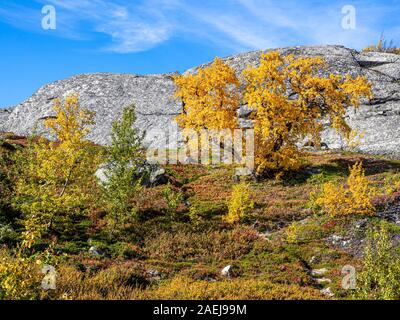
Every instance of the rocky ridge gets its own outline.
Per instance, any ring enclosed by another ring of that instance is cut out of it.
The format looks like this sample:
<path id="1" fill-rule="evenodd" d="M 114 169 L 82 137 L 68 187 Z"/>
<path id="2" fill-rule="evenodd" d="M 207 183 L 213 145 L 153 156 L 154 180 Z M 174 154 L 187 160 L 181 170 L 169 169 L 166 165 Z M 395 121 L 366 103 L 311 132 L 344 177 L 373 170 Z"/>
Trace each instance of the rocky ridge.
<path id="1" fill-rule="evenodd" d="M 25 101 L 13 108 L 11 112 L 0 110 L 0 131 L 9 131 L 21 135 L 29 135 L 36 125 L 41 131 L 43 119 L 52 115 L 53 99 L 62 98 L 69 93 L 79 93 L 81 105 L 96 112 L 96 123 L 89 138 L 98 144 L 107 144 L 110 140 L 111 122 L 122 114 L 123 107 L 133 103 L 136 105 L 138 118 L 136 126 L 147 132 L 146 142 L 153 147 L 163 146 L 168 143 L 166 137 L 168 132 L 176 134 L 176 124 L 174 119 L 181 109 L 181 103 L 174 98 L 173 74 L 157 75 L 144 75 L 100 73 L 96 74 L 82 74 L 46 85 L 41 88 Z M 374 154 L 380 154 L 393 157 L 400 157 L 400 131 L 398 127 L 400 123 L 400 55 L 374 52 L 362 53 L 340 46 L 310 46 L 306 47 L 292 47 L 277 49 L 284 54 L 293 54 L 297 56 L 322 56 L 328 63 L 330 72 L 339 74 L 364 75 L 373 84 L 374 100 L 364 102 L 362 108 L 356 111 L 350 109 L 347 115 L 349 124 L 363 135 L 357 151 Z M 223 59 L 239 73 L 249 65 L 257 65 L 261 53 L 266 51 L 254 51 L 233 56 Z M 323 141 L 331 148 L 342 148 L 346 145 L 336 133 L 329 129 L 323 132 Z M 240 122 L 243 127 L 251 127 L 246 106 L 243 106 L 239 113 L 241 117 Z M 197 68 L 186 71 L 186 73 L 195 72 Z"/>

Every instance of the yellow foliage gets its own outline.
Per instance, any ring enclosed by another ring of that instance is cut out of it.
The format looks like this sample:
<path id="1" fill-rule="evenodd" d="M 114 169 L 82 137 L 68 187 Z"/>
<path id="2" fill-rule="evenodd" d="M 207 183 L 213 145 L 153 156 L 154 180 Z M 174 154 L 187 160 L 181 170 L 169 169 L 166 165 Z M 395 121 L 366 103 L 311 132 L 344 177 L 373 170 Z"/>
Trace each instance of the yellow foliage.
<path id="1" fill-rule="evenodd" d="M 332 216 L 343 216 L 352 214 L 357 215 L 371 215 L 375 214 L 375 208 L 371 201 L 371 199 L 376 193 L 374 188 L 370 187 L 370 184 L 366 178 L 365 173 L 362 167 L 362 162 L 356 164 L 351 168 L 349 177 L 348 177 L 346 186 L 338 186 L 331 182 L 329 182 L 323 185 L 321 194 L 317 197 L 316 196 L 315 204 L 323 209 L 327 213 Z"/>
<path id="2" fill-rule="evenodd" d="M 66 97 L 64 105 L 62 105 L 60 99 L 56 99 L 54 105 L 54 110 L 56 114 L 54 118 L 50 118 L 45 121 L 45 126 L 50 129 L 60 143 L 59 150 L 79 150 L 83 148 L 81 146 L 88 143 L 84 140 L 90 131 L 89 126 L 94 124 L 93 119 L 94 113 L 80 107 L 77 95 L 71 95 Z M 69 158 L 65 160 L 73 163 L 74 158 L 70 159 Z M 74 155 L 76 159 L 78 155 Z"/>
<path id="3" fill-rule="evenodd" d="M 39 274 L 37 269 L 30 259 L 25 258 L 19 254 L 15 257 L 9 254 L 6 249 L 0 249 L 0 300 L 8 300 L 31 299 L 37 298 L 39 283 Z"/>
<path id="4" fill-rule="evenodd" d="M 31 247 L 37 239 L 51 227 L 56 217 L 66 219 L 76 213 L 80 212 L 82 203 L 87 201 L 91 193 L 90 186 L 93 174 L 99 160 L 99 155 L 85 138 L 89 131 L 89 127 L 93 122 L 93 113 L 80 108 L 77 96 L 72 95 L 66 98 L 63 106 L 57 99 L 54 106 L 56 116 L 52 119 L 45 120 L 45 125 L 55 137 L 57 141 L 47 141 L 41 137 L 37 142 L 31 142 L 27 148 L 18 153 L 15 158 L 17 170 L 15 191 L 16 195 L 14 203 L 23 213 L 25 227 L 23 247 Z"/>
<path id="5" fill-rule="evenodd" d="M 298 242 L 298 234 L 299 230 L 298 225 L 296 222 L 288 226 L 286 230 L 286 241 L 291 244 L 294 244 Z"/>
<path id="6" fill-rule="evenodd" d="M 297 284 L 275 283 L 263 277 L 225 279 L 213 282 L 205 280 L 194 280 L 187 276 L 177 275 L 170 279 L 165 280 L 156 285 L 152 285 L 144 289 L 130 284 L 135 276 L 128 269 L 114 268 L 107 270 L 101 271 L 93 276 L 88 276 L 71 267 L 64 266 L 61 270 L 57 288 L 57 295 L 62 298 L 69 297 L 75 300 L 150 300 L 158 299 L 167 300 L 288 300 L 324 299 L 318 289 L 301 286 Z"/>
<path id="7" fill-rule="evenodd" d="M 318 76 L 320 71 L 326 70 L 326 62 L 321 58 L 296 58 L 292 55 L 283 57 L 277 52 L 272 52 L 262 55 L 259 67 L 250 67 L 243 73 L 246 83 L 244 98 L 250 107 L 257 109 L 253 116 L 256 140 L 256 166 L 259 172 L 269 169 L 281 169 L 285 170 L 296 169 L 301 165 L 301 155 L 295 143 L 307 136 L 312 137 L 316 146 L 320 145 L 320 134 L 322 127 L 320 120 L 325 116 L 329 118 L 332 127 L 348 137 L 351 130 L 344 120 L 346 108 L 352 106 L 356 108 L 360 107 L 360 99 L 364 97 L 372 98 L 371 86 L 364 77 L 358 77 L 354 79 L 349 76 L 343 77 L 339 75 L 331 74 L 327 77 Z"/>
<path id="8" fill-rule="evenodd" d="M 384 34 L 382 34 L 377 44 L 375 45 L 371 45 L 363 49 L 362 52 L 366 53 L 373 52 L 382 52 L 396 54 L 400 54 L 400 49 L 395 46 L 393 46 L 393 41 L 391 41 L 388 45 Z"/>
<path id="9" fill-rule="evenodd" d="M 182 76 L 177 76 L 174 78 L 176 87 L 176 96 L 182 100 L 184 104 L 183 111 L 176 119 L 179 125 L 184 128 L 190 128 L 195 130 L 208 129 L 232 129 L 237 128 L 236 112 L 240 105 L 240 101 L 238 91 L 240 84 L 233 69 L 226 65 L 221 59 L 216 58 L 212 65 L 203 69 L 199 69 L 197 74 L 190 74 Z"/>
<path id="10" fill-rule="evenodd" d="M 354 129 L 356 130 L 352 130 L 346 138 L 348 147 L 351 150 L 353 150 L 360 146 L 362 142 L 361 141 L 363 138 L 364 140 L 365 135 L 364 133 L 359 131 L 360 130 Z"/>
<path id="11" fill-rule="evenodd" d="M 321 71 L 327 71 L 327 66 L 323 58 L 296 58 L 292 55 L 284 57 L 278 52 L 270 52 L 262 55 L 258 67 L 249 67 L 242 73 L 245 81 L 244 100 L 255 111 L 250 116 L 254 123 L 255 135 L 255 163 L 257 171 L 261 173 L 267 169 L 278 170 L 286 170 L 297 169 L 301 164 L 301 156 L 297 143 L 306 137 L 312 137 L 316 146 L 320 145 L 321 119 L 327 117 L 330 121 L 332 127 L 342 133 L 345 137 L 349 137 L 351 130 L 344 119 L 346 108 L 351 106 L 358 108 L 363 97 L 372 98 L 371 84 L 362 76 L 355 78 L 333 74 L 325 77 L 319 75 Z M 236 111 L 240 105 L 239 82 L 233 69 L 223 63 L 219 58 L 211 66 L 199 70 L 197 74 L 190 74 L 174 78 L 177 87 L 176 94 L 184 104 L 183 113 L 176 118 L 180 127 L 198 130 L 203 129 L 238 129 L 238 123 Z"/>
<path id="12" fill-rule="evenodd" d="M 376 45 L 372 45 L 363 49 L 362 52 L 366 53 L 373 52 L 384 52 L 389 53 L 396 54 L 400 55 L 400 48 L 383 48 Z"/>
<path id="13" fill-rule="evenodd" d="M 375 45 L 371 45 L 367 47 L 362 50 L 362 52 L 367 53 L 377 51 L 377 47 Z"/>
<path id="14" fill-rule="evenodd" d="M 239 222 L 245 217 L 248 210 L 254 207 L 254 203 L 250 198 L 250 185 L 243 182 L 233 186 L 230 200 L 228 202 L 228 214 L 224 218 L 225 221 L 232 224 Z"/>

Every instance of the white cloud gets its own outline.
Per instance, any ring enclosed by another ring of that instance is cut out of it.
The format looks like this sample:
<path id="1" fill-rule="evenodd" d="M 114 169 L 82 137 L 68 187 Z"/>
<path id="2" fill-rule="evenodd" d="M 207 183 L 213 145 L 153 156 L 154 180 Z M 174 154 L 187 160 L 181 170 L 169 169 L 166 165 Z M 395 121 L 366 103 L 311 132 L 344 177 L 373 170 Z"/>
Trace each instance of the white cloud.
<path id="1" fill-rule="evenodd" d="M 343 16 L 341 12 L 342 5 L 333 2 L 329 3 L 324 3 L 313 1 L 300 3 L 292 0 L 278 2 L 265 0 L 235 0 L 250 12 L 257 19 L 257 23 L 262 24 L 275 38 L 274 42 L 279 42 L 280 46 L 290 45 L 315 44 L 341 44 L 350 47 L 360 48 L 371 41 L 371 38 L 375 37 L 377 33 L 374 28 L 373 17 L 377 17 L 377 13 L 375 9 L 368 10 L 368 7 L 361 3 L 357 5 L 358 13 L 358 17 L 364 17 L 363 21 L 358 20 L 358 27 L 354 30 L 344 30 L 341 25 Z"/>
<path id="2" fill-rule="evenodd" d="M 234 46 L 238 47 L 242 49 L 253 49 L 266 48 L 271 47 L 276 45 L 268 36 L 268 34 L 254 28 L 254 26 L 250 25 L 245 22 L 239 22 L 237 18 L 229 15 L 223 16 L 213 16 L 207 15 L 202 18 L 203 21 L 207 23 L 221 33 L 222 33 L 222 37 L 226 36 L 230 38 L 230 40 L 234 42 Z"/>
<path id="3" fill-rule="evenodd" d="M 104 33 L 112 37 L 113 42 L 110 46 L 103 48 L 106 50 L 122 53 L 137 52 L 149 49 L 169 39 L 170 35 L 170 30 L 168 25 L 149 25 L 144 23 L 126 20 L 126 21 L 113 22 L 105 24 L 100 24 L 96 29 L 96 31 Z"/>
<path id="4" fill-rule="evenodd" d="M 68 21 L 69 29 L 80 29 L 82 33 L 87 34 L 92 32 L 101 33 L 110 37 L 111 43 L 100 49 L 122 53 L 137 52 L 149 49 L 169 39 L 172 30 L 167 20 L 162 17 L 157 17 L 152 13 L 146 12 L 145 8 L 138 5 L 120 3 L 116 1 L 96 0 L 78 0 L 43 0 L 54 5 L 58 10 L 58 19 L 62 21 Z"/>
<path id="5" fill-rule="evenodd" d="M 136 0 L 129 1 L 116 0 L 35 0 L 39 3 L 56 5 L 57 12 L 57 36 L 95 40 L 100 38 L 105 43 L 100 49 L 123 53 L 136 52 L 150 49 L 175 37 L 207 42 L 219 47 L 237 51 L 292 45 L 313 44 L 342 44 L 351 47 L 360 48 L 375 40 L 382 31 L 380 26 L 384 17 L 394 10 L 399 10 L 399 6 L 383 5 L 374 0 L 353 0 L 357 10 L 358 21 L 356 30 L 345 30 L 341 28 L 341 5 L 339 1 L 330 3 L 312 0 L 302 2 L 291 0 L 280 1 L 272 0 Z M 17 10 L 0 5 L 0 19 L 14 25 L 28 29 L 37 29 L 38 13 L 31 8 L 20 6 Z M 393 26 L 389 31 L 394 32 Z"/>

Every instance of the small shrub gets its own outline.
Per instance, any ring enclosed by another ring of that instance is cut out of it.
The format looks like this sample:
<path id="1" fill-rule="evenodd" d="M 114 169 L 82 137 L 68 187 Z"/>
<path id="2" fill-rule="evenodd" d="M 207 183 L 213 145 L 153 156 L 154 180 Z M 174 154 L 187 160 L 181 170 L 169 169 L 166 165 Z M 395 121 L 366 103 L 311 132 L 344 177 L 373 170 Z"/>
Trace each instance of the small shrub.
<path id="1" fill-rule="evenodd" d="M 322 208 L 324 212 L 332 216 L 359 215 L 373 215 L 375 212 L 375 208 L 371 201 L 372 198 L 375 194 L 375 190 L 371 187 L 369 182 L 366 178 L 361 162 L 355 164 L 350 170 L 350 174 L 347 180 L 347 186 L 337 185 L 332 182 L 328 182 L 322 186 L 322 191 L 318 196 L 314 193 L 311 194 L 312 202 L 318 207 Z"/>
<path id="2" fill-rule="evenodd" d="M 0 223 L 4 223 L 13 222 L 10 220 L 14 220 L 15 216 L 12 212 L 11 207 L 13 187 L 13 183 L 10 179 L 8 172 L 10 169 L 11 164 L 10 163 L 10 154 L 7 152 L 2 152 L 1 145 L 0 146 Z"/>
<path id="3" fill-rule="evenodd" d="M 0 224 L 0 243 L 8 244 L 9 243 L 18 241 L 19 237 L 18 233 L 9 225 L 4 225 Z"/>
<path id="4" fill-rule="evenodd" d="M 226 212 L 226 207 L 225 203 L 206 200 L 191 199 L 191 205 L 189 209 L 189 217 L 193 225 L 197 226 L 201 226 L 205 222 L 209 221 L 215 216 L 223 214 Z"/>
<path id="5" fill-rule="evenodd" d="M 363 270 L 357 278 L 359 286 L 356 295 L 357 298 L 362 299 L 369 299 L 398 300 L 400 297 L 400 258 L 395 248 L 392 244 L 388 227 L 385 222 L 382 222 L 378 229 L 371 231 L 368 238 L 368 243 L 365 249 L 364 256 L 364 265 Z"/>
<path id="6" fill-rule="evenodd" d="M 298 239 L 299 227 L 297 222 L 294 222 L 287 227 L 286 232 L 286 240 L 289 244 L 293 244 L 297 243 Z"/>
<path id="7" fill-rule="evenodd" d="M 111 251 L 111 255 L 113 258 L 132 259 L 136 259 L 143 258 L 143 254 L 141 248 L 138 247 L 132 244 L 123 242 L 118 242 L 111 246 L 110 251 Z"/>
<path id="8" fill-rule="evenodd" d="M 182 202 L 184 198 L 184 196 L 182 192 L 175 192 L 170 183 L 164 189 L 162 194 L 167 204 L 167 213 L 173 221 L 175 218 L 176 212 L 179 206 Z"/>
<path id="9" fill-rule="evenodd" d="M 201 222 L 202 221 L 202 217 L 201 213 L 196 206 L 192 205 L 189 210 L 189 217 L 191 222 L 195 225 L 199 225 Z"/>
<path id="10" fill-rule="evenodd" d="M 140 266 L 128 264 L 118 265 L 98 270 L 95 272 L 82 272 L 71 266 L 67 265 L 60 266 L 59 275 L 57 282 L 57 295 L 59 299 L 90 300 L 137 300 L 141 295 L 142 288 L 147 286 L 148 282 L 145 276 L 145 272 Z"/>
<path id="11" fill-rule="evenodd" d="M 143 135 L 133 126 L 136 120 L 135 107 L 130 105 L 124 109 L 121 120 L 113 122 L 112 129 L 112 141 L 111 146 L 107 148 L 109 167 L 106 174 L 108 181 L 102 185 L 104 199 L 107 213 L 106 219 L 109 232 L 113 234 L 119 230 L 123 229 L 126 224 L 135 220 L 137 216 L 137 210 L 133 202 L 140 192 L 141 186 L 141 179 L 139 173 L 139 179 L 135 179 L 139 172 L 139 165 L 144 162 L 144 157 L 142 144 Z"/>
<path id="12" fill-rule="evenodd" d="M 0 250 L 0 300 L 26 300 L 37 299 L 39 296 L 40 281 L 39 270 L 39 266 L 35 265 L 34 260 L 25 258 L 18 254 L 14 256 L 4 248 Z"/>
<path id="13" fill-rule="evenodd" d="M 384 188 L 383 192 L 387 195 L 389 195 L 389 196 L 400 190 L 400 174 L 398 173 L 390 172 L 385 174 Z"/>
<path id="14" fill-rule="evenodd" d="M 201 232 L 195 233 L 191 231 L 186 231 L 178 230 L 174 232 L 167 232 L 157 233 L 157 236 L 152 235 L 146 240 L 145 245 L 146 255 L 151 258 L 163 261 L 185 262 L 192 261 L 200 261 L 205 262 L 216 261 L 235 260 L 239 259 L 247 254 L 256 247 L 260 247 L 267 242 L 259 236 L 255 230 L 250 227 L 237 225 L 232 230 L 216 231 L 205 230 Z"/>
<path id="15" fill-rule="evenodd" d="M 228 214 L 224 218 L 225 221 L 231 224 L 237 223 L 241 221 L 242 219 L 246 217 L 248 210 L 254 207 L 254 203 L 250 198 L 250 185 L 243 182 L 233 186 L 232 190 L 231 197 L 228 203 Z"/>

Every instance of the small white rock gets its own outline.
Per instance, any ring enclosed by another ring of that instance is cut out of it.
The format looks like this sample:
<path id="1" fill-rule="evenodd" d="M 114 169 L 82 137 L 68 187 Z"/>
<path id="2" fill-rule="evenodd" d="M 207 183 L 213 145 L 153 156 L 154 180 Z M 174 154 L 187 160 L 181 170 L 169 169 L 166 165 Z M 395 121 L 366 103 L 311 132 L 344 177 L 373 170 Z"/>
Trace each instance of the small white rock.
<path id="1" fill-rule="evenodd" d="M 271 240 L 270 238 L 272 234 L 273 233 L 267 232 L 263 233 L 257 233 L 258 236 L 264 240 L 270 242 Z"/>
<path id="2" fill-rule="evenodd" d="M 331 279 L 327 278 L 317 278 L 315 279 L 317 283 L 322 284 L 327 283 L 331 283 L 332 281 Z"/>
<path id="3" fill-rule="evenodd" d="M 160 272 L 154 269 L 151 269 L 147 270 L 147 273 L 150 279 L 154 281 L 156 281 L 161 280 L 162 276 Z"/>
<path id="4" fill-rule="evenodd" d="M 335 294 L 332 292 L 330 287 L 326 288 L 319 291 L 324 295 L 328 297 L 333 297 Z"/>
<path id="5" fill-rule="evenodd" d="M 100 254 L 97 247 L 95 246 L 91 246 L 89 249 L 89 253 L 95 256 L 100 256 Z"/>
<path id="6" fill-rule="evenodd" d="M 327 273 L 329 271 L 325 268 L 321 268 L 323 269 L 315 269 L 311 271 L 311 275 L 314 276 L 321 276 Z"/>
<path id="7" fill-rule="evenodd" d="M 224 267 L 221 272 L 221 275 L 225 277 L 230 277 L 232 269 L 232 267 L 233 266 L 229 265 L 225 267 Z"/>
<path id="8" fill-rule="evenodd" d="M 310 264 L 313 264 L 317 261 L 317 257 L 316 256 L 312 256 L 310 260 L 309 261 Z"/>

